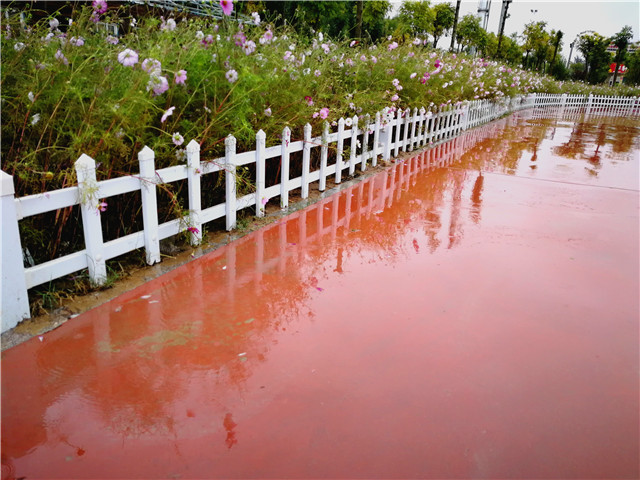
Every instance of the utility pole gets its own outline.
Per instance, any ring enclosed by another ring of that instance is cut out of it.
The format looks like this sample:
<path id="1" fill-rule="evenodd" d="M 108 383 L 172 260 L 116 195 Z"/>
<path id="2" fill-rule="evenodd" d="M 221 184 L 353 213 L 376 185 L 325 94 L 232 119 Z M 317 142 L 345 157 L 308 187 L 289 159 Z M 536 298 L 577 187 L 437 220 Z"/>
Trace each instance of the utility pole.
<path id="1" fill-rule="evenodd" d="M 500 51 L 503 35 L 506 20 L 508 17 L 508 11 L 509 5 L 512 0 L 503 0 L 502 5 L 501 16 L 500 20 L 499 29 L 498 44 L 496 54 L 496 58 L 500 58 Z"/>
<path id="2" fill-rule="evenodd" d="M 456 32 L 459 14 L 459 12 L 461 4 L 461 0 L 457 0 L 455 15 L 454 22 L 452 30 L 451 37 L 450 51 L 454 51 L 455 34 Z"/>

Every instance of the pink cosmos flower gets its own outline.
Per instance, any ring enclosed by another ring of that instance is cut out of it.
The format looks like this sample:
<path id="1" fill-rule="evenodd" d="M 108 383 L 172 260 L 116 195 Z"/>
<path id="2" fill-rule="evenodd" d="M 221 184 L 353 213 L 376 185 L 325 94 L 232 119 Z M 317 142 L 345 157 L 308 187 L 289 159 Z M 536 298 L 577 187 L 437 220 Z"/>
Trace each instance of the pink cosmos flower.
<path id="1" fill-rule="evenodd" d="M 259 40 L 261 44 L 268 44 L 272 41 L 273 37 L 273 33 L 270 29 L 268 30 L 267 30 Z"/>
<path id="2" fill-rule="evenodd" d="M 391 97 L 391 101 L 395 102 L 396 101 L 400 98 L 399 97 L 397 94 L 395 94 Z"/>
<path id="3" fill-rule="evenodd" d="M 68 60 L 64 55 L 61 50 L 57 50 L 56 54 L 53 56 L 58 60 L 59 60 L 65 65 L 69 65 L 69 61 Z"/>
<path id="4" fill-rule="evenodd" d="M 242 48 L 245 54 L 248 55 L 252 54 L 256 49 L 256 43 L 250 40 L 245 42 L 242 46 Z"/>
<path id="5" fill-rule="evenodd" d="M 100 14 L 104 14 L 107 10 L 107 1 L 105 0 L 94 0 L 92 3 L 93 8 L 95 13 Z"/>
<path id="6" fill-rule="evenodd" d="M 159 61 L 152 58 L 147 58 L 141 63 L 141 68 L 147 73 L 151 75 L 159 75 L 161 72 L 161 64 Z"/>
<path id="7" fill-rule="evenodd" d="M 441 67 L 442 63 L 438 58 L 434 63 L 435 68 L 438 69 Z"/>
<path id="8" fill-rule="evenodd" d="M 168 81 L 166 77 L 155 74 L 151 75 L 151 76 L 147 85 L 147 91 L 153 90 L 155 96 L 159 95 L 167 91 L 169 87 Z"/>
<path id="9" fill-rule="evenodd" d="M 264 112 L 265 116 L 270 117 L 272 115 L 272 111 L 270 107 L 264 110 Z"/>
<path id="10" fill-rule="evenodd" d="M 321 71 L 319 70 L 315 70 L 314 75 L 317 77 L 321 76 Z"/>
<path id="11" fill-rule="evenodd" d="M 388 51 L 391 51 L 397 48 L 398 48 L 398 43 L 394 41 L 388 46 Z"/>
<path id="12" fill-rule="evenodd" d="M 83 46 L 85 42 L 84 41 L 83 37 L 72 37 L 69 42 L 72 45 L 79 47 L 79 46 Z"/>
<path id="13" fill-rule="evenodd" d="M 174 106 L 172 106 L 164 112 L 161 118 L 161 123 L 164 123 L 168 117 L 172 115 L 176 107 Z"/>
<path id="14" fill-rule="evenodd" d="M 184 138 L 180 135 L 181 134 L 177 132 L 172 135 L 172 140 L 175 145 L 178 146 L 182 145 L 184 141 Z"/>
<path id="15" fill-rule="evenodd" d="M 231 83 L 234 83 L 238 78 L 238 74 L 236 70 L 232 69 L 230 70 L 228 70 L 225 75 L 226 79 Z"/>
<path id="16" fill-rule="evenodd" d="M 228 15 L 227 16 L 231 15 L 231 14 L 233 10 L 233 1 L 231 0 L 220 0 L 220 2 L 219 3 L 223 11 L 224 15 Z"/>
<path id="17" fill-rule="evenodd" d="M 107 202 L 106 202 L 103 201 L 98 204 L 97 208 L 100 212 L 104 212 L 107 210 L 107 206 L 108 206 Z"/>
<path id="18" fill-rule="evenodd" d="M 314 103 L 312 97 L 308 96 L 305 96 L 305 101 L 306 101 L 308 106 L 312 106 Z"/>
<path id="19" fill-rule="evenodd" d="M 106 42 L 114 45 L 119 43 L 119 39 L 117 37 L 109 35 L 109 36 L 106 37 Z"/>
<path id="20" fill-rule="evenodd" d="M 328 117 L 329 113 L 329 108 L 325 107 L 319 111 L 319 115 L 322 119 L 326 119 Z"/>
<path id="21" fill-rule="evenodd" d="M 174 74 L 174 78 L 175 84 L 184 84 L 187 79 L 187 74 L 186 70 L 179 70 L 178 72 Z"/>
<path id="22" fill-rule="evenodd" d="M 118 61 L 124 66 L 132 66 L 138 62 L 138 54 L 133 50 L 127 48 L 118 54 Z"/>
<path id="23" fill-rule="evenodd" d="M 197 234 L 199 233 L 199 229 L 195 227 L 189 227 L 188 226 L 187 231 L 193 234 Z"/>

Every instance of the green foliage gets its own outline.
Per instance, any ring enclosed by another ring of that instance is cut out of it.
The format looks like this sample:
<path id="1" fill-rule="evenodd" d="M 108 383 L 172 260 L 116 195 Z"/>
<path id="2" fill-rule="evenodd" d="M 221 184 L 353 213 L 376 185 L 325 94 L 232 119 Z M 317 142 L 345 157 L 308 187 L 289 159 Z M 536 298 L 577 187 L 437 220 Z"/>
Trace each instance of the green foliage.
<path id="1" fill-rule="evenodd" d="M 433 44 L 433 48 L 437 48 L 437 43 L 440 37 L 449 31 L 453 26 L 456 9 L 450 4 L 444 3 L 435 5 L 432 10 L 434 15 L 432 31 L 431 32 L 434 38 Z"/>
<path id="2" fill-rule="evenodd" d="M 431 7 L 429 0 L 408 0 L 403 2 L 400 10 L 398 30 L 396 32 L 396 36 L 402 36 L 411 34 L 417 36 L 424 36 L 433 31 L 433 26 L 435 19 L 435 13 Z"/>
<path id="3" fill-rule="evenodd" d="M 480 18 L 472 14 L 466 14 L 458 23 L 456 31 L 456 41 L 460 52 L 472 47 L 480 48 L 485 43 L 486 31 L 480 26 Z"/>
<path id="4" fill-rule="evenodd" d="M 612 43 L 617 47 L 617 51 L 615 55 L 614 62 L 618 65 L 622 64 L 625 60 L 627 54 L 627 50 L 629 43 L 633 36 L 632 28 L 630 26 L 626 26 L 612 38 Z M 614 72 L 613 85 L 616 86 L 617 84 L 618 68 L 616 68 Z"/>
<path id="5" fill-rule="evenodd" d="M 640 49 L 636 49 L 634 53 L 628 56 L 627 65 L 628 71 L 624 79 L 624 83 L 630 85 L 640 85 Z"/>
<path id="6" fill-rule="evenodd" d="M 594 84 L 603 82 L 608 76 L 608 70 L 611 58 L 610 54 L 606 50 L 609 44 L 609 39 L 595 32 L 582 35 L 578 43 L 578 50 L 585 56 L 586 72 L 586 79 L 589 83 Z"/>

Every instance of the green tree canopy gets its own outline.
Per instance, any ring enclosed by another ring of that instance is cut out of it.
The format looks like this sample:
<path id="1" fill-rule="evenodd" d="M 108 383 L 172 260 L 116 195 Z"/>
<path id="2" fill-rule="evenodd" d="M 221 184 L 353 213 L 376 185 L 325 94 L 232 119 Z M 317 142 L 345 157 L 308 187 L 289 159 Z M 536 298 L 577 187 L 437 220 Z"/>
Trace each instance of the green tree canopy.
<path id="1" fill-rule="evenodd" d="M 454 23 L 456 10 L 451 4 L 445 3 L 435 5 L 432 9 L 434 16 L 433 24 L 431 32 L 434 38 L 433 47 L 436 48 L 438 40 L 449 30 L 452 28 Z"/>
<path id="2" fill-rule="evenodd" d="M 476 16 L 472 14 L 466 14 L 459 22 L 456 31 L 456 41 L 458 44 L 459 52 L 470 47 L 480 47 L 484 40 L 486 33 L 482 28 L 480 24 L 480 19 Z"/>
<path id="3" fill-rule="evenodd" d="M 429 0 L 404 1 L 400 9 L 399 34 L 425 35 L 433 31 L 433 25 L 435 18 L 434 10 L 430 8 L 430 4 Z"/>
<path id="4" fill-rule="evenodd" d="M 578 50 L 584 55 L 586 68 L 586 81 L 592 84 L 601 83 L 607 78 L 609 65 L 611 58 L 607 50 L 610 40 L 595 32 L 581 35 L 578 45 Z"/>
<path id="5" fill-rule="evenodd" d="M 612 38 L 612 42 L 617 48 L 617 50 L 614 61 L 616 63 L 616 67 L 614 73 L 613 85 L 615 86 L 617 80 L 618 70 L 617 66 L 624 62 L 626 55 L 629 43 L 633 36 L 632 28 L 630 26 L 626 26 Z"/>

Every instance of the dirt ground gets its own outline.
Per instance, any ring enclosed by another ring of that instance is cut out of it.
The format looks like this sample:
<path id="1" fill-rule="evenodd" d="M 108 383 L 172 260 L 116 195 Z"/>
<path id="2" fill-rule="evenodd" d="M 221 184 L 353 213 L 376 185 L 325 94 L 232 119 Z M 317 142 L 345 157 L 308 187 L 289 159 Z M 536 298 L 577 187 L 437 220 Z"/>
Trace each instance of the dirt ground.
<path id="1" fill-rule="evenodd" d="M 306 207 L 322 199 L 386 169 L 390 165 L 380 162 L 376 167 L 368 166 L 365 172 L 356 171 L 354 176 L 339 184 L 327 178 L 327 189 L 322 193 L 312 186 L 307 199 L 301 199 L 299 190 L 290 193 L 288 210 L 283 211 L 273 202 L 267 206 L 264 218 L 250 217 L 248 221 L 242 223 L 242 227 L 231 232 L 221 231 L 207 232 L 200 247 L 181 246 L 172 248 L 178 251 L 169 255 L 164 255 L 161 263 L 151 266 L 138 267 L 134 266 L 128 267 L 125 276 L 115 281 L 110 288 L 92 291 L 86 294 L 78 294 L 66 299 L 61 299 L 61 305 L 45 314 L 38 315 L 23 321 L 14 328 L 2 334 L 0 341 L 2 351 L 17 345 L 35 336 L 41 335 L 58 327 L 73 318 L 83 313 L 180 266 L 196 259 L 229 243 L 269 224 L 293 212 Z M 396 161 L 415 153 L 401 155 Z"/>

